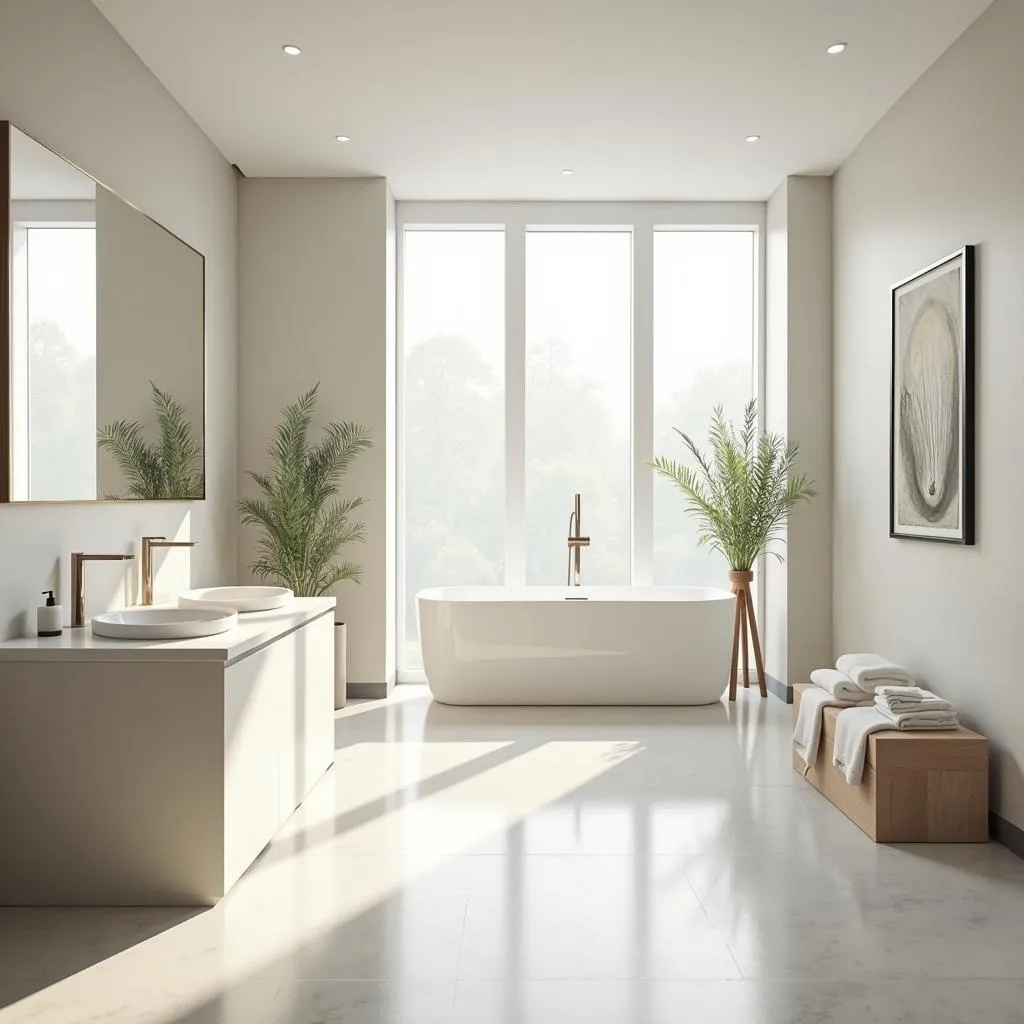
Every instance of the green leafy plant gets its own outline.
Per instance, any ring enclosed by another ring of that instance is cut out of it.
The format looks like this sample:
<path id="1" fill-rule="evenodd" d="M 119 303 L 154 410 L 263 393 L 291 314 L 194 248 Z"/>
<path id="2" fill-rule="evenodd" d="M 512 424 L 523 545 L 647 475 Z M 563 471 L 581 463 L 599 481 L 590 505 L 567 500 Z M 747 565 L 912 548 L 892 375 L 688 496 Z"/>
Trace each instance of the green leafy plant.
<path id="1" fill-rule="evenodd" d="M 320 443 L 312 445 L 308 437 L 318 399 L 319 383 L 285 408 L 267 452 L 273 468 L 267 473 L 247 471 L 262 495 L 238 501 L 242 525 L 260 527 L 259 556 L 250 568 L 257 577 L 291 588 L 297 596 L 320 596 L 341 581 L 361 582 L 362 569 L 355 561 L 337 561 L 339 549 L 365 539 L 365 523 L 350 520 L 351 514 L 364 503 L 361 497 L 339 497 L 339 482 L 356 458 L 373 446 L 369 429 L 349 422 L 327 423 Z"/>
<path id="2" fill-rule="evenodd" d="M 147 441 L 144 428 L 138 421 L 119 420 L 98 429 L 98 448 L 111 456 L 127 483 L 127 497 L 138 499 L 173 499 L 184 500 L 201 499 L 204 495 L 203 450 L 202 441 L 196 437 L 183 404 L 150 382 L 160 438 L 154 444 Z"/>
<path id="3" fill-rule="evenodd" d="M 771 543 L 782 539 L 782 528 L 794 506 L 815 496 L 813 484 L 805 475 L 792 473 L 800 446 L 774 433 L 757 434 L 757 403 L 753 399 L 746 405 L 740 429 L 725 420 L 721 405 L 714 409 L 708 435 L 710 455 L 704 454 L 689 436 L 676 429 L 696 465 L 688 466 L 660 456 L 648 465 L 679 488 L 687 500 L 687 509 L 699 523 L 698 543 L 724 555 L 731 570 L 749 571 L 760 554 L 766 551 L 781 560 L 780 552 L 768 550 Z"/>

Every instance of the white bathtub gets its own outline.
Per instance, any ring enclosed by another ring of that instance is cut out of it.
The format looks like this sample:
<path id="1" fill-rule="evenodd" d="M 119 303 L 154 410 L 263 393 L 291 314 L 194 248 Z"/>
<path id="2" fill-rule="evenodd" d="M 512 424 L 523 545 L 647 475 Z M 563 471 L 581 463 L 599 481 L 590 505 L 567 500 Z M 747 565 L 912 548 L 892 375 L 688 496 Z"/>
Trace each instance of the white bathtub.
<path id="1" fill-rule="evenodd" d="M 447 587 L 422 591 L 416 595 L 425 673 L 434 698 L 446 704 L 493 705 L 697 705 L 717 702 L 728 682 L 735 598 L 727 591 L 704 588 L 631 588 L 615 587 L 547 588 Z"/>

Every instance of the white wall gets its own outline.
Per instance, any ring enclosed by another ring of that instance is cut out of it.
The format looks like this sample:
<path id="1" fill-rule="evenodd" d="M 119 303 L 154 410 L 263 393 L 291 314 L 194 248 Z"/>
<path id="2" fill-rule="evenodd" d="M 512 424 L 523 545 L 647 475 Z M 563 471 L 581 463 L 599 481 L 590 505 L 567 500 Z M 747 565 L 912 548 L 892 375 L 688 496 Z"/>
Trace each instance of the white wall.
<path id="1" fill-rule="evenodd" d="M 99 552 L 131 550 L 142 533 L 190 534 L 201 543 L 192 554 L 192 583 L 200 585 L 235 579 L 235 540 L 237 347 L 236 342 L 236 183 L 231 167 L 88 0 L 25 0 L 4 3 L 0 12 L 0 112 L 31 135 L 94 175 L 206 255 L 206 301 L 208 400 L 207 459 L 207 501 L 185 505 L 142 503 L 0 507 L 0 634 L 11 637 L 25 627 L 20 612 L 37 604 L 39 591 L 59 584 L 62 599 L 68 604 L 68 554 L 73 550 Z M 89 569 L 92 608 L 125 600 L 120 569 L 93 565 Z M 167 558 L 179 586 L 185 575 L 176 571 L 185 558 L 179 551 Z"/>
<path id="2" fill-rule="evenodd" d="M 994 748 L 994 810 L 1024 827 L 1024 718 L 1019 649 L 1024 549 L 1021 540 L 1024 477 L 1019 454 L 1024 415 L 1019 393 L 1024 376 L 1024 133 L 1022 127 L 1024 68 L 1019 49 L 1024 36 L 1024 5 L 1017 0 L 997 0 L 864 139 L 836 177 L 834 205 L 835 257 L 835 644 L 838 649 L 878 650 L 909 665 L 929 686 L 957 702 L 965 721 L 989 735 Z M 890 338 L 890 285 L 966 243 L 977 244 L 977 546 L 965 547 L 888 538 L 888 474 Z"/>
<path id="3" fill-rule="evenodd" d="M 769 200 L 767 210 L 766 268 L 767 313 L 765 379 L 765 427 L 801 444 L 797 470 L 812 478 L 818 495 L 808 504 L 800 504 L 792 514 L 786 534 L 785 563 L 766 559 L 765 672 L 784 684 L 806 681 L 812 668 L 831 665 L 832 609 L 832 549 L 831 334 L 832 330 L 831 215 L 831 179 L 822 177 L 789 176 Z"/>
<path id="4" fill-rule="evenodd" d="M 366 542 L 345 552 L 362 564 L 365 575 L 362 585 L 342 584 L 337 591 L 341 616 L 348 624 L 348 677 L 351 684 L 381 685 L 391 681 L 394 651 L 393 630 L 394 600 L 393 426 L 388 422 L 394 399 L 393 253 L 393 209 L 384 178 L 317 180 L 246 179 L 240 186 L 240 471 L 266 467 L 265 451 L 283 407 L 318 381 L 322 382 L 317 421 L 352 420 L 372 429 L 375 447 L 359 458 L 341 485 L 345 493 L 362 496 L 368 503 L 358 512 L 368 526 Z M 255 551 L 256 530 L 246 530 L 239 547 L 240 572 L 246 576 Z M 253 493 L 253 483 L 242 473 L 241 493 Z"/>

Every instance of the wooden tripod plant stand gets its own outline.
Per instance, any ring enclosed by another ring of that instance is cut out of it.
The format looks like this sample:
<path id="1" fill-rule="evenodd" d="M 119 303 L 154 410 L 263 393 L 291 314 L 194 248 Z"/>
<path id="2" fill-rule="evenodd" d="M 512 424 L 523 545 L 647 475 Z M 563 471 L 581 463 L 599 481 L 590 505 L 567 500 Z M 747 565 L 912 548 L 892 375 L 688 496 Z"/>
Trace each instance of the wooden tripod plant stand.
<path id="1" fill-rule="evenodd" d="M 757 625 L 750 589 L 750 585 L 753 579 L 753 571 L 729 570 L 730 589 L 736 596 L 732 651 L 729 681 L 729 700 L 734 702 L 736 698 L 739 669 L 742 664 L 743 688 L 749 688 L 749 670 L 748 663 L 749 637 L 752 633 L 755 659 L 761 698 L 767 697 L 766 683 Z"/>

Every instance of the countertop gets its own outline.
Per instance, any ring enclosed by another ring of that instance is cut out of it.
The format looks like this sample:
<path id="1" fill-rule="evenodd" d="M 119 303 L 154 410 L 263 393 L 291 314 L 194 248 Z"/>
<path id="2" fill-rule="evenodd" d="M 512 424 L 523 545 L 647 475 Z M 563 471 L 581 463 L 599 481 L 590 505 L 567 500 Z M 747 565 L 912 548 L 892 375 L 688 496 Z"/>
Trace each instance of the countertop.
<path id="1" fill-rule="evenodd" d="M 239 614 L 237 628 L 218 635 L 184 640 L 131 640 L 107 638 L 93 635 L 90 622 L 82 628 L 65 627 L 62 636 L 50 638 L 30 637 L 0 642 L 0 662 L 51 661 L 208 661 L 232 663 L 321 616 L 333 613 L 337 602 L 333 596 L 312 598 L 296 598 L 287 606 L 269 611 Z M 155 607 L 178 607 L 174 602 Z"/>

